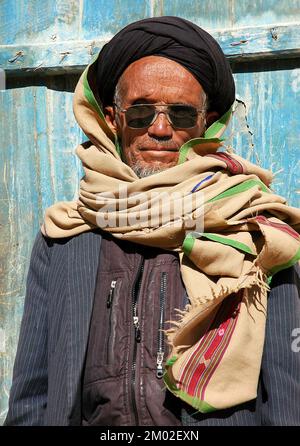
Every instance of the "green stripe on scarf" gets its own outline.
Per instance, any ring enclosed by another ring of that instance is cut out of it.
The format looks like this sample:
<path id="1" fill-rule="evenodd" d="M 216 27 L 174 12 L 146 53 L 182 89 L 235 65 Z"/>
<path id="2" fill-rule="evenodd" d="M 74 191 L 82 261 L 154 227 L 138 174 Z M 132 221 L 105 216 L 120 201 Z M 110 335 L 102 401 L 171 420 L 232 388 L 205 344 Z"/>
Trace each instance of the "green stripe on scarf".
<path id="1" fill-rule="evenodd" d="M 121 159 L 122 159 L 122 147 L 117 134 L 115 134 L 115 146 L 118 153 Z"/>
<path id="2" fill-rule="evenodd" d="M 214 411 L 218 410 L 206 402 L 199 399 L 195 397 L 189 395 L 176 387 L 176 385 L 170 380 L 169 376 L 165 373 L 163 378 L 166 385 L 169 390 L 178 397 L 202 413 L 209 413 Z"/>
<path id="3" fill-rule="evenodd" d="M 185 237 L 182 247 L 183 251 L 185 255 L 189 256 L 191 252 L 195 241 L 195 237 L 193 235 L 189 234 Z"/>
<path id="4" fill-rule="evenodd" d="M 95 110 L 103 121 L 106 122 L 105 119 L 103 112 L 99 106 L 98 102 L 97 102 L 93 93 L 89 85 L 87 77 L 88 71 L 87 69 L 84 73 L 83 81 L 84 95 L 89 103 Z M 121 145 L 118 137 L 116 133 L 115 136 L 115 146 L 118 153 L 121 158 L 122 158 L 122 154 Z"/>
<path id="5" fill-rule="evenodd" d="M 250 248 L 249 246 L 243 243 L 236 240 L 223 237 L 217 235 L 212 233 L 203 233 L 203 235 L 202 236 L 210 240 L 214 241 L 227 245 L 231 246 L 237 249 L 252 255 L 256 255 Z"/>
<path id="6" fill-rule="evenodd" d="M 249 246 L 243 243 L 233 239 L 227 238 L 211 233 L 202 233 L 200 236 L 208 239 L 222 244 L 231 246 L 239 250 L 247 253 L 252 255 L 256 255 L 251 249 Z M 191 234 L 188 234 L 184 240 L 182 247 L 183 251 L 185 255 L 189 256 L 193 248 L 193 247 L 196 237 Z"/>
<path id="7" fill-rule="evenodd" d="M 232 112 L 232 106 L 221 118 L 213 123 L 206 131 L 204 135 L 204 138 L 214 138 L 216 134 L 218 134 L 227 124 L 229 119 Z"/>
<path id="8" fill-rule="evenodd" d="M 174 356 L 173 356 L 167 360 L 166 365 L 167 366 L 171 366 L 175 363 L 178 358 L 175 354 Z"/>
<path id="9" fill-rule="evenodd" d="M 280 271 L 288 268 L 292 266 L 297 263 L 300 259 L 300 248 L 297 252 L 289 262 L 276 266 L 270 270 L 270 274 L 273 276 L 275 274 Z"/>
<path id="10" fill-rule="evenodd" d="M 207 143 L 220 143 L 224 140 L 223 139 L 215 138 L 195 138 L 188 141 L 183 145 L 181 147 L 179 150 L 179 155 L 178 164 L 181 164 L 185 162 L 187 157 L 188 151 L 193 147 L 197 145 L 199 145 Z"/>
<path id="11" fill-rule="evenodd" d="M 105 118 L 103 113 L 97 102 L 91 89 L 88 82 L 87 78 L 88 70 L 86 69 L 84 74 L 83 81 L 84 95 L 90 104 L 97 112 L 101 119 L 103 119 L 105 122 Z"/>
<path id="12" fill-rule="evenodd" d="M 209 202 L 213 202 L 221 199 L 224 198 L 241 193 L 254 187 L 258 185 L 260 186 L 263 192 L 270 193 L 269 189 L 264 185 L 264 183 L 259 180 L 250 179 L 242 183 L 227 190 L 213 198 L 207 201 Z"/>

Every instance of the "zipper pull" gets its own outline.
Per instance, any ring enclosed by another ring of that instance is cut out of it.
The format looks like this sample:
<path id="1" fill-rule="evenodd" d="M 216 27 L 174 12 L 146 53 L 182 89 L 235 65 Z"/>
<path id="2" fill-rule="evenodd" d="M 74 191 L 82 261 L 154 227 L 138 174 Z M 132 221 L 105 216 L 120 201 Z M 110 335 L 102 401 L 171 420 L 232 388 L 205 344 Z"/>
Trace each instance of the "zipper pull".
<path id="1" fill-rule="evenodd" d="M 107 308 L 110 308 L 111 306 L 114 294 L 114 292 L 116 284 L 116 280 L 113 280 L 111 283 L 109 294 L 107 300 Z"/>
<path id="2" fill-rule="evenodd" d="M 164 352 L 157 352 L 157 362 L 156 374 L 157 378 L 161 379 L 163 377 L 164 373 L 163 366 Z"/>
<path id="3" fill-rule="evenodd" d="M 141 334 L 139 326 L 139 320 L 137 316 L 133 316 L 133 322 L 135 330 L 135 338 L 136 342 L 140 342 L 141 340 Z"/>

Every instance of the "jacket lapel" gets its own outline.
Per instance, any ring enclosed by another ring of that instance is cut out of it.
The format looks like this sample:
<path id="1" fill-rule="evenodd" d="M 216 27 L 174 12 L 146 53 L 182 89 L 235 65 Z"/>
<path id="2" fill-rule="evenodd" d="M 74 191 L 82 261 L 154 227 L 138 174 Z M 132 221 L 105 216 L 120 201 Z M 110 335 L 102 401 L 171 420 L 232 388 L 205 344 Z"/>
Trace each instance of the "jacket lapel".
<path id="1" fill-rule="evenodd" d="M 80 419 L 81 381 L 85 355 L 87 346 L 90 322 L 93 305 L 95 287 L 101 243 L 101 236 L 99 232 L 92 232 L 90 231 L 74 237 L 68 241 L 67 275 L 66 280 L 68 307 L 67 332 L 68 330 L 67 341 L 68 368 L 66 376 L 67 380 L 67 400 L 69 424 L 72 425 L 80 423 Z"/>

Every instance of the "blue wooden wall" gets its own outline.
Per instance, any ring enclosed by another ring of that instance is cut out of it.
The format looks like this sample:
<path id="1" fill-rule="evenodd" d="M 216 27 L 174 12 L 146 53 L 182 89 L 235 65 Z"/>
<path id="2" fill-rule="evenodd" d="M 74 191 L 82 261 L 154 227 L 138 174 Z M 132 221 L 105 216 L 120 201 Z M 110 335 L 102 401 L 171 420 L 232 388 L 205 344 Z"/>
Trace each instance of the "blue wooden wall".
<path id="1" fill-rule="evenodd" d="M 6 70 L 8 90 L 0 92 L 0 329 L 0 424 L 5 416 L 25 291 L 25 281 L 33 240 L 42 220 L 44 211 L 54 201 L 72 199 L 76 194 L 82 169 L 74 155 L 74 148 L 84 138 L 72 115 L 72 92 L 80 72 L 107 40 L 128 23 L 146 17 L 164 15 L 177 15 L 193 21 L 213 34 L 219 42 L 231 62 L 237 85 L 237 95 L 240 101 L 228 131 L 228 148 L 276 172 L 274 188 L 278 193 L 286 196 L 292 205 L 299 206 L 299 140 L 300 130 L 299 107 L 300 79 L 300 0 L 213 0 L 42 0 L 0 0 L 0 68 Z"/>

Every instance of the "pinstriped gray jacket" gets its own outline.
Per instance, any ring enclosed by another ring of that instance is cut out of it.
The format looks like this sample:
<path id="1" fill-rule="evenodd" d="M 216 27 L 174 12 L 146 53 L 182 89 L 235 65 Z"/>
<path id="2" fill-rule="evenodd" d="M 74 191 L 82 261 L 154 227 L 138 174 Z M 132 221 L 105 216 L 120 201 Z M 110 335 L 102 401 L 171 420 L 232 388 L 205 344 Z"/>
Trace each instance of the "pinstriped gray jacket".
<path id="1" fill-rule="evenodd" d="M 101 241 L 101 236 L 96 232 L 88 232 L 72 238 L 54 240 L 46 239 L 39 233 L 34 244 L 28 277 L 24 311 L 15 363 L 7 417 L 4 425 L 81 425 L 81 382 L 89 330 Z M 195 415 L 193 410 L 189 413 L 186 409 L 182 410 L 182 425 L 236 426 L 245 425 L 300 425 L 300 344 L 294 336 L 300 326 L 299 268 L 294 267 L 278 274 L 274 277 L 269 298 L 266 337 L 257 399 L 232 409 L 206 414 Z M 52 337 L 59 340 L 54 346 L 51 341 Z M 48 291 L 51 283 L 51 297 Z"/>

